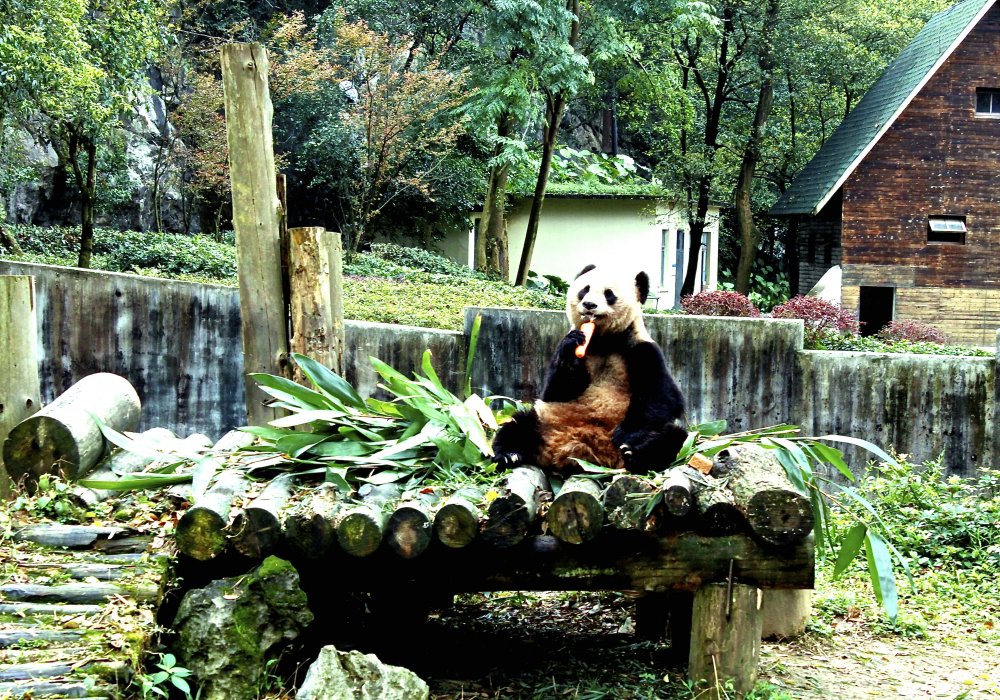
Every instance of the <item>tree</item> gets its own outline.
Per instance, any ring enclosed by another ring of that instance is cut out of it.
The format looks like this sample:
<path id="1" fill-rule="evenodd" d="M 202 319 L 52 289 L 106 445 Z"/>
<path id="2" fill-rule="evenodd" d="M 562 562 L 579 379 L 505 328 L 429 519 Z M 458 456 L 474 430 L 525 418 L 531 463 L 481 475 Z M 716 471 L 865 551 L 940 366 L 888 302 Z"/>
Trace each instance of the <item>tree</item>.
<path id="1" fill-rule="evenodd" d="M 350 221 L 345 232 L 349 235 L 348 255 L 357 253 L 375 219 L 395 200 L 411 191 L 431 198 L 437 176 L 443 173 L 441 165 L 454 150 L 464 127 L 454 113 L 463 100 L 464 75 L 443 70 L 437 57 L 427 55 L 410 36 L 393 37 L 371 30 L 365 22 L 343 22 L 337 24 L 334 50 L 336 54 L 335 73 L 349 97 L 335 124 L 329 124 L 326 132 L 350 147 L 358 165 L 357 173 L 349 180 Z M 312 143 L 311 148 L 316 150 L 328 144 Z"/>

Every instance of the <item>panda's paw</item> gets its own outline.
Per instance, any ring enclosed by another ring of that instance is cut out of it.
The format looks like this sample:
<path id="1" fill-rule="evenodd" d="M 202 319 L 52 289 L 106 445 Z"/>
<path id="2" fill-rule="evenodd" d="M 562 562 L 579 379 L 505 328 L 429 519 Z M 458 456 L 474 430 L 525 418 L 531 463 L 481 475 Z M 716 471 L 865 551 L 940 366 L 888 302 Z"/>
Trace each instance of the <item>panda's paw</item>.
<path id="1" fill-rule="evenodd" d="M 585 337 L 582 331 L 575 329 L 568 332 L 561 342 L 559 349 L 559 353 L 563 359 L 570 360 L 576 360 L 576 349 L 585 343 Z"/>
<path id="2" fill-rule="evenodd" d="M 626 443 L 622 443 L 618 448 L 624 462 L 627 465 L 631 463 L 633 456 L 633 450 L 631 446 Z"/>
<path id="3" fill-rule="evenodd" d="M 524 461 L 523 457 L 521 454 L 514 452 L 502 452 L 494 455 L 493 460 L 501 469 L 510 470 L 522 465 Z"/>

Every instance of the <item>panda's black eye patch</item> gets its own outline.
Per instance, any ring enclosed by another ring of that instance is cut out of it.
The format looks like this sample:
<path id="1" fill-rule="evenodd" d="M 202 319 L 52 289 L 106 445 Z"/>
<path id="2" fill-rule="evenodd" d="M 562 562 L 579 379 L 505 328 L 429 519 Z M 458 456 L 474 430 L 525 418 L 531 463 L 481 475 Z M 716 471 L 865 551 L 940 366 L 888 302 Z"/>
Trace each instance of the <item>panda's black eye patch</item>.
<path id="1" fill-rule="evenodd" d="M 618 298 L 615 294 L 611 289 L 605 289 L 604 294 L 608 306 L 611 306 L 615 304 Z"/>
<path id="2" fill-rule="evenodd" d="M 590 288 L 589 284 L 580 290 L 577 295 L 579 300 L 583 300 L 585 296 L 590 292 Z"/>

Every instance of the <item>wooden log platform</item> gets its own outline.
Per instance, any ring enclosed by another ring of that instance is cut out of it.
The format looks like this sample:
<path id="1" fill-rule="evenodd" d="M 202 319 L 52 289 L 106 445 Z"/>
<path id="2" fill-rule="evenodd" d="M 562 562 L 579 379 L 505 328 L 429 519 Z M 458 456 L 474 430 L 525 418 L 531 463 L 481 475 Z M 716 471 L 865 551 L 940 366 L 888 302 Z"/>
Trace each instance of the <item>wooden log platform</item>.
<path id="1" fill-rule="evenodd" d="M 119 698 L 129 696 L 132 676 L 138 669 L 132 667 L 133 660 L 141 659 L 157 631 L 155 614 L 166 574 L 166 554 L 150 549 L 154 537 L 125 528 L 70 525 L 37 521 L 20 524 L 9 537 L 0 532 L 0 557 L 5 565 L 0 575 L 0 698 L 57 697 Z M 127 553 L 107 554 L 109 543 L 128 543 Z M 130 634 L 126 640 L 117 624 L 127 624 Z"/>

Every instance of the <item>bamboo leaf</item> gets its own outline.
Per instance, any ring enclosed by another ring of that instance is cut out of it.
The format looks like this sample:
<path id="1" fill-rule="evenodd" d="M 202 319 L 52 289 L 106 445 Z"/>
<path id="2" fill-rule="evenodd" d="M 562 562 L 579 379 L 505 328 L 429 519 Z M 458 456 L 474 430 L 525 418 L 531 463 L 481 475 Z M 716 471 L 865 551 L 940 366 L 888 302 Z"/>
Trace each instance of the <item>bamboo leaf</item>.
<path id="1" fill-rule="evenodd" d="M 147 443 L 132 439 L 115 430 L 109 426 L 95 414 L 87 412 L 89 416 L 96 424 L 107 441 L 127 452 L 152 460 L 163 460 L 170 459 L 171 455 L 158 449 Z"/>
<path id="2" fill-rule="evenodd" d="M 862 448 L 875 455 L 882 461 L 892 466 L 899 467 L 898 462 L 883 450 L 873 443 L 862 439 L 848 436 L 838 435 L 824 435 L 819 437 L 807 438 L 813 440 L 821 440 L 835 442 L 841 442 L 854 445 Z"/>
<path id="3" fill-rule="evenodd" d="M 292 457 L 297 457 L 308 450 L 315 445 L 322 442 L 330 437 L 329 435 L 320 433 L 303 433 L 297 432 L 284 436 L 275 442 L 275 450 Z"/>
<path id="4" fill-rule="evenodd" d="M 844 573 L 860 551 L 864 544 L 868 529 L 866 524 L 862 523 L 856 523 L 841 540 L 838 554 L 833 573 L 834 579 L 838 578 Z"/>
<path id="5" fill-rule="evenodd" d="M 270 426 L 278 428 L 289 428 L 303 425 L 314 422 L 332 422 L 350 414 L 337 410 L 322 409 L 324 410 L 304 410 L 291 415 L 282 417 L 268 422 Z"/>
<path id="6" fill-rule="evenodd" d="M 287 435 L 295 433 L 294 431 L 264 426 L 244 426 L 238 429 L 262 439 L 273 442 Z"/>
<path id="7" fill-rule="evenodd" d="M 82 486 L 93 489 L 104 490 L 118 490 L 122 491 L 129 490 L 160 489 L 166 487 L 190 482 L 192 478 L 191 473 L 178 474 L 132 473 L 115 480 L 84 479 L 77 482 Z"/>
<path id="8" fill-rule="evenodd" d="M 721 420 L 713 421 L 700 424 L 694 426 L 691 428 L 703 437 L 709 438 L 716 436 L 722 433 L 727 428 L 727 421 L 723 419 Z"/>
<path id="9" fill-rule="evenodd" d="M 469 339 L 469 344 L 465 369 L 464 396 L 467 398 L 472 395 L 472 370 L 482 322 L 482 314 L 478 313 L 473 321 Z"/>
<path id="10" fill-rule="evenodd" d="M 351 440 L 329 440 L 313 445 L 309 450 L 310 456 L 321 457 L 360 456 L 368 455 L 376 451 L 376 448 L 368 443 Z"/>
<path id="11" fill-rule="evenodd" d="M 855 482 L 856 478 L 852 471 L 843 458 L 843 453 L 839 450 L 830 446 L 817 442 L 810 442 L 808 446 L 824 461 L 832 465 L 847 479 L 851 482 Z"/>
<path id="12" fill-rule="evenodd" d="M 498 430 L 498 425 L 494 413 L 486 404 L 484 400 L 477 394 L 471 394 L 464 402 L 465 406 L 479 418 L 480 422 L 492 430 Z"/>
<path id="13" fill-rule="evenodd" d="M 350 407 L 364 410 L 365 402 L 351 385 L 341 377 L 321 363 L 304 355 L 292 353 L 293 358 L 306 376 L 320 391 Z"/>
<path id="14" fill-rule="evenodd" d="M 278 399 L 295 405 L 302 409 L 333 409 L 338 408 L 327 397 L 318 392 L 298 384 L 286 378 L 264 373 L 250 373 L 252 377 L 264 391 Z"/>
<path id="15" fill-rule="evenodd" d="M 898 612 L 898 600 L 897 591 L 893 575 L 889 550 L 884 540 L 869 529 L 865 536 L 866 551 L 869 573 L 877 601 L 882 605 L 888 616 L 893 623 L 897 622 Z"/>
<path id="16" fill-rule="evenodd" d="M 375 485 L 382 485 L 397 482 L 407 477 L 407 473 L 396 471 L 387 470 L 374 473 L 368 477 L 358 477 L 358 480 Z"/>

